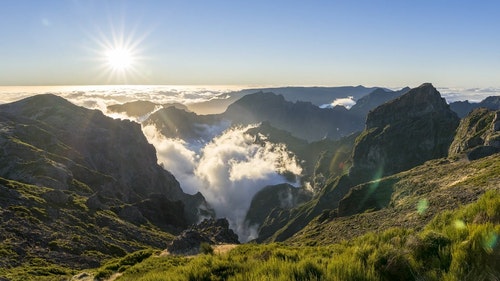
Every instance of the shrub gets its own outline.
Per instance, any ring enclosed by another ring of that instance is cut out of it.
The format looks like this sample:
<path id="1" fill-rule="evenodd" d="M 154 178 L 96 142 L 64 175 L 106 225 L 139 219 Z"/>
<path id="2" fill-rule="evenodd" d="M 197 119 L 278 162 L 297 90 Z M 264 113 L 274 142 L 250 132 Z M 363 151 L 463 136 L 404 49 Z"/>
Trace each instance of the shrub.
<path id="1" fill-rule="evenodd" d="M 205 242 L 202 242 L 200 245 L 200 253 L 204 254 L 208 254 L 212 255 L 214 252 L 214 250 L 210 244 Z"/>

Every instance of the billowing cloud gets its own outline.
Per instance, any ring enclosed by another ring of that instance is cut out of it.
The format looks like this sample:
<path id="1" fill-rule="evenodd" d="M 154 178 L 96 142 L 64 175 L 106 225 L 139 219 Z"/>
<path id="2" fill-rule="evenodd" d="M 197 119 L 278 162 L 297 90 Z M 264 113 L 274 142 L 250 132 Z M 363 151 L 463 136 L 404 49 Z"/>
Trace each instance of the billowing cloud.
<path id="1" fill-rule="evenodd" d="M 326 104 L 319 106 L 322 108 L 332 108 L 336 106 L 343 106 L 349 109 L 354 105 L 356 104 L 356 102 L 352 96 L 350 96 L 345 98 L 341 98 L 335 99 L 332 103 L 328 104 Z"/>
<path id="2" fill-rule="evenodd" d="M 179 181 L 184 191 L 188 193 L 193 193 L 200 191 L 215 210 L 218 217 L 226 217 L 234 230 L 238 233 L 241 241 L 245 241 L 253 237 L 253 232 L 244 225 L 244 219 L 253 197 L 259 190 L 268 185 L 282 183 L 287 181 L 282 174 L 289 171 L 298 177 L 302 173 L 302 169 L 293 155 L 281 144 L 266 143 L 262 145 L 255 143 L 253 137 L 245 133 L 250 127 L 243 127 L 228 129 L 219 136 L 215 138 L 198 151 L 192 149 L 190 144 L 182 140 L 166 138 L 159 134 L 153 126 L 146 126 L 143 130 L 149 141 L 156 147 L 159 161 L 165 168 L 173 173 Z"/>

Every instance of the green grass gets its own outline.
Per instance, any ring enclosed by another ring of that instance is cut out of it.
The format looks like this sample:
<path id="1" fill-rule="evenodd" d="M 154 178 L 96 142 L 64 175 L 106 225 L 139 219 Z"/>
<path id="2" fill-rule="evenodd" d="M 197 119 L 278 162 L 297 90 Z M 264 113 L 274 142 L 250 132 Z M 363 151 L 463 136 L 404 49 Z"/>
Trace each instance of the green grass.
<path id="1" fill-rule="evenodd" d="M 433 218 L 422 231 L 399 228 L 392 228 L 380 233 L 369 233 L 351 240 L 335 244 L 316 246 L 294 246 L 281 243 L 240 245 L 227 254 L 199 255 L 195 257 L 161 256 L 143 251 L 103 266 L 97 274 L 103 278 L 117 272 L 123 273 L 117 281 L 184 280 L 416 280 L 495 280 L 494 276 L 500 276 L 500 249 L 498 238 L 500 231 L 500 193 L 496 191 L 488 191 L 475 203 L 463 207 L 455 211 L 446 211 Z"/>

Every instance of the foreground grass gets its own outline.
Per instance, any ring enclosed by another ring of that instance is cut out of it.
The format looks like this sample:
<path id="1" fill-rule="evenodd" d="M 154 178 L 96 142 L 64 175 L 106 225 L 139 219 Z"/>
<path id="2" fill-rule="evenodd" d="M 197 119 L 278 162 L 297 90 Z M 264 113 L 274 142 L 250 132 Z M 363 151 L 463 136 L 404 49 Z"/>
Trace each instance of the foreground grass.
<path id="1" fill-rule="evenodd" d="M 451 280 L 496 280 L 500 273 L 500 247 L 498 241 L 500 230 L 500 193 L 496 191 L 489 191 L 476 202 L 453 212 L 447 211 L 437 216 L 419 233 L 409 229 L 395 228 L 379 233 L 371 233 L 343 243 L 321 246 L 291 246 L 283 244 L 274 244 L 260 245 L 252 244 L 242 245 L 225 254 L 219 255 L 202 255 L 194 257 L 159 256 L 155 255 L 135 254 L 138 258 L 135 264 L 122 264 L 118 261 L 102 267 L 96 276 L 104 278 L 119 270 L 122 275 L 115 280 L 121 281 L 136 280 L 149 281 L 160 280 Z"/>

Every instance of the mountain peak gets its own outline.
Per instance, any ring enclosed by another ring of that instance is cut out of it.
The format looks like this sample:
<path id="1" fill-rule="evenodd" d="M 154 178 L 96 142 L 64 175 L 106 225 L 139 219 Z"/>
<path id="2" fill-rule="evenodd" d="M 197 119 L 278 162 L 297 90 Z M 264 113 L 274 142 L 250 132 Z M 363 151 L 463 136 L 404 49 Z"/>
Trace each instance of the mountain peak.
<path id="1" fill-rule="evenodd" d="M 411 168 L 428 160 L 446 156 L 449 145 L 453 139 L 454 131 L 458 125 L 459 119 L 439 93 L 430 83 L 426 83 L 409 91 L 398 98 L 384 104 L 369 112 L 366 123 L 366 129 L 358 139 L 353 154 L 353 166 L 351 170 L 352 174 L 369 178 L 373 175 L 378 175 L 376 171 L 381 171 L 381 175 L 388 175 Z"/>
<path id="2" fill-rule="evenodd" d="M 388 124 L 394 123 L 411 118 L 418 118 L 428 114 L 451 113 L 448 105 L 445 100 L 431 83 L 425 83 L 418 87 L 411 89 L 403 95 L 369 112 L 366 124 L 367 129 L 378 127 L 382 127 Z"/>

